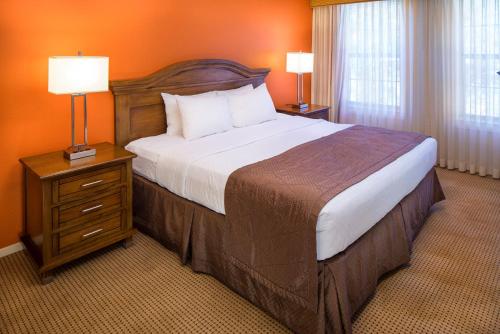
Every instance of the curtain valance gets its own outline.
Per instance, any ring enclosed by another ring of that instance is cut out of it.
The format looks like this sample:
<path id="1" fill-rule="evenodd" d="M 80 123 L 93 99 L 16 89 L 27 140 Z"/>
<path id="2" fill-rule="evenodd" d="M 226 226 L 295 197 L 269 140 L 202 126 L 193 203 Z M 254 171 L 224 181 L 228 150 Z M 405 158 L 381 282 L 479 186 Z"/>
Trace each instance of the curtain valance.
<path id="1" fill-rule="evenodd" d="M 374 1 L 379 1 L 377 0 L 311 0 L 311 7 L 317 7 L 322 6 L 333 5 L 346 4 L 363 2 Z"/>

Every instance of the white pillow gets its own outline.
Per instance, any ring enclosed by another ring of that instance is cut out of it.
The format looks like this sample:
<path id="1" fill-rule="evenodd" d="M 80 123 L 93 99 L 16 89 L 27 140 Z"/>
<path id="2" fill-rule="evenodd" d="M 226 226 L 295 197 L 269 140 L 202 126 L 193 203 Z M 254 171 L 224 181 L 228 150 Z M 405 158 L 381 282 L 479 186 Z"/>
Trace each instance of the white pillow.
<path id="1" fill-rule="evenodd" d="M 244 94 L 250 92 L 254 90 L 252 84 L 247 84 L 249 85 L 244 86 L 234 89 L 219 91 L 215 91 L 215 93 L 219 96 L 238 95 Z"/>
<path id="2" fill-rule="evenodd" d="M 165 106 L 166 118 L 167 126 L 167 130 L 166 134 L 172 136 L 182 136 L 182 127 L 180 115 L 178 107 L 177 98 L 180 95 L 174 95 L 166 93 L 161 93 Z M 211 92 L 194 95 L 189 96 L 191 97 L 198 97 L 215 96 L 215 92 Z"/>
<path id="3" fill-rule="evenodd" d="M 203 137 L 209 135 L 226 131 L 232 128 L 232 121 L 227 98 L 220 96 L 192 97 L 184 96 L 178 96 L 177 101 L 181 118 L 183 136 L 187 139 L 191 140 Z"/>
<path id="4" fill-rule="evenodd" d="M 234 127 L 243 127 L 261 123 L 267 121 L 277 119 L 277 114 L 272 99 L 268 91 L 265 83 L 249 92 L 239 95 L 229 95 L 227 96 L 232 119 L 232 123 Z"/>

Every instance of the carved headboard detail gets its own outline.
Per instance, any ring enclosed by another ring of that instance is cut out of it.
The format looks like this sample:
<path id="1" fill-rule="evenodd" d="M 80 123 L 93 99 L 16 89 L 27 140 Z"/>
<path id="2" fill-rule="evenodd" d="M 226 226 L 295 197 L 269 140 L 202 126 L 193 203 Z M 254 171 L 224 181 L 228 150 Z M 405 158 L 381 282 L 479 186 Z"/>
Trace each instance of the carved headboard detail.
<path id="1" fill-rule="evenodd" d="M 124 146 L 133 140 L 143 137 L 152 136 L 165 133 L 166 129 L 166 123 L 163 100 L 160 93 L 164 92 L 173 94 L 186 95 L 196 94 L 214 90 L 223 90 L 237 88 L 251 83 L 255 87 L 263 83 L 270 70 L 266 68 L 258 69 L 252 69 L 232 61 L 219 59 L 207 59 L 203 60 L 192 60 L 173 64 L 145 77 L 137 79 L 111 81 L 110 85 L 115 101 L 115 144 Z"/>

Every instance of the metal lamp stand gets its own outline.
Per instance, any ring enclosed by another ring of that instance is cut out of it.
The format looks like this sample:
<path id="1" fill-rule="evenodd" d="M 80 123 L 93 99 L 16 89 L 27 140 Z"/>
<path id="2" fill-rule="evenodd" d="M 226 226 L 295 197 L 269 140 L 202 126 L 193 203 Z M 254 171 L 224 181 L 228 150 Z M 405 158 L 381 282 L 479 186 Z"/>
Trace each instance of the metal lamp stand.
<path id="1" fill-rule="evenodd" d="M 71 94 L 71 118 L 72 124 L 71 128 L 72 132 L 72 146 L 68 148 L 64 151 L 64 157 L 69 160 L 73 160 L 91 156 L 95 156 L 96 152 L 95 148 L 88 146 L 88 140 L 87 117 L 87 111 L 86 94 Z M 79 96 L 83 96 L 84 120 L 84 144 L 75 144 L 75 98 Z"/>
<path id="2" fill-rule="evenodd" d="M 294 108 L 302 110 L 307 110 L 308 108 L 308 104 L 303 101 L 303 73 L 297 73 L 297 104 L 290 105 Z"/>

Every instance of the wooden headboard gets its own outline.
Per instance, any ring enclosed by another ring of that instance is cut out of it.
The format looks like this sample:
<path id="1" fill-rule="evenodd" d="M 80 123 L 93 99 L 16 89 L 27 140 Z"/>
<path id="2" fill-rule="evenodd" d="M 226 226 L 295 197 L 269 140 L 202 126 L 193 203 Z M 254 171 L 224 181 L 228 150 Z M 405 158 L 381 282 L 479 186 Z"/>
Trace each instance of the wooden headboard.
<path id="1" fill-rule="evenodd" d="M 237 88 L 251 83 L 255 87 L 263 83 L 270 70 L 266 68 L 258 69 L 252 69 L 232 61 L 219 59 L 207 59 L 203 60 L 192 60 L 173 64 L 145 77 L 136 79 L 111 81 L 110 85 L 115 101 L 115 144 L 124 146 L 133 140 L 143 137 L 158 135 L 166 132 L 166 119 L 161 92 L 184 95 L 196 94 L 216 90 L 223 90 Z"/>

